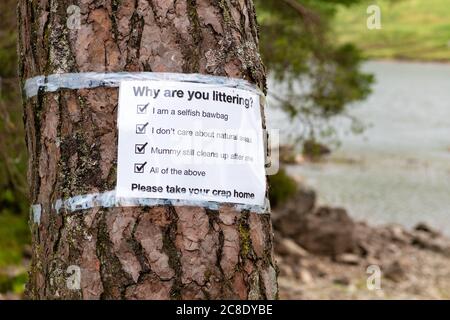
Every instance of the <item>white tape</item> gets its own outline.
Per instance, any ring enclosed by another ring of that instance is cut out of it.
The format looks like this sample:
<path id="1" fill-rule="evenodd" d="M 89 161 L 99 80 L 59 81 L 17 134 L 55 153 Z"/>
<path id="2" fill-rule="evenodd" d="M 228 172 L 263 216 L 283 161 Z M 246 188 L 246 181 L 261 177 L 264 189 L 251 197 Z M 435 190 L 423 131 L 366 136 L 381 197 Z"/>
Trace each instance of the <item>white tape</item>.
<path id="1" fill-rule="evenodd" d="M 147 207 L 168 205 L 173 206 L 190 206 L 203 207 L 212 210 L 219 210 L 224 204 L 215 202 L 159 199 L 141 198 L 120 198 L 116 197 L 116 191 L 108 191 L 103 193 L 96 193 L 77 196 L 62 200 L 63 199 L 57 200 L 53 207 L 58 214 L 64 211 L 70 212 L 70 213 L 97 208 L 131 207 Z M 248 211 L 262 214 L 270 212 L 270 206 L 268 200 L 264 206 L 256 206 L 236 204 L 232 204 L 233 208 L 238 211 L 248 210 Z M 33 205 L 32 209 L 36 216 L 39 216 L 39 219 L 34 218 L 35 222 L 40 219 L 40 205 Z"/>
<path id="2" fill-rule="evenodd" d="M 47 92 L 54 92 L 60 89 L 83 89 L 101 87 L 119 87 L 121 81 L 141 81 L 145 80 L 166 81 L 170 80 L 175 81 L 210 84 L 216 85 L 224 87 L 238 88 L 254 92 L 264 97 L 264 93 L 256 86 L 247 81 L 242 79 L 196 74 L 168 73 L 141 72 L 135 73 L 124 72 L 118 73 L 107 73 L 87 72 L 85 73 L 74 73 L 54 74 L 46 76 L 39 76 L 29 79 L 25 82 L 24 89 L 26 96 L 29 98 L 36 96 L 41 89 Z"/>
<path id="3" fill-rule="evenodd" d="M 33 221 L 36 224 L 40 224 L 41 217 L 42 211 L 42 207 L 40 204 L 36 204 L 31 206 L 31 213 Z"/>

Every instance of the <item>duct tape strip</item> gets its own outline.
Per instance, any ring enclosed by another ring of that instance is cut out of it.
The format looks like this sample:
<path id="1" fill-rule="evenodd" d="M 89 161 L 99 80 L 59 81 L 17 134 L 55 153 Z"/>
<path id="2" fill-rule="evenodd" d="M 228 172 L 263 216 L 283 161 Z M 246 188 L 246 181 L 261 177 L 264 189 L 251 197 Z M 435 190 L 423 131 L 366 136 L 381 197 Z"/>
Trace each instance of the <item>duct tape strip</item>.
<path id="1" fill-rule="evenodd" d="M 151 207 L 168 205 L 176 207 L 184 206 L 197 207 L 201 207 L 212 210 L 219 210 L 222 205 L 231 205 L 236 211 L 247 211 L 259 214 L 266 214 L 270 213 L 270 204 L 267 198 L 264 206 L 254 206 L 239 204 L 224 204 L 215 202 L 199 201 L 174 200 L 166 199 L 136 198 L 117 198 L 114 190 L 102 193 L 97 193 L 77 196 L 63 200 L 61 199 L 57 200 L 53 207 L 57 214 L 64 212 L 74 213 L 95 208 L 107 208 L 130 207 Z M 30 207 L 31 219 L 34 224 L 40 224 L 42 212 L 42 205 L 36 204 Z"/>
<path id="2" fill-rule="evenodd" d="M 230 205 L 237 211 L 247 211 L 259 214 L 269 214 L 271 210 L 268 198 L 264 206 L 254 206 L 241 204 L 219 203 L 215 202 L 182 200 L 159 199 L 145 198 L 117 198 L 114 190 L 102 193 L 96 193 L 76 196 L 64 200 L 60 199 L 56 201 L 52 208 L 59 214 L 63 212 L 73 213 L 96 208 L 108 208 L 131 207 L 154 207 L 167 205 L 177 207 L 185 206 L 192 207 L 200 207 L 212 210 L 219 210 L 221 206 Z M 31 206 L 30 210 L 32 223 L 39 225 L 43 209 L 41 204 L 36 204 Z"/>
<path id="3" fill-rule="evenodd" d="M 225 204 L 221 203 L 204 201 L 179 200 L 163 199 L 141 198 L 117 198 L 115 190 L 102 193 L 97 193 L 77 196 L 63 200 L 59 200 L 55 203 L 54 208 L 58 214 L 59 213 L 65 210 L 69 212 L 74 212 L 91 209 L 98 207 L 106 208 L 123 207 L 148 207 L 168 205 L 175 206 L 191 206 L 202 207 L 214 210 L 219 210 L 219 208 Z M 270 210 L 268 201 L 266 201 L 265 207 L 236 204 L 231 204 L 236 210 L 241 211 L 246 210 L 257 213 L 266 213 Z"/>
<path id="4" fill-rule="evenodd" d="M 265 95 L 258 87 L 245 80 L 241 79 L 223 77 L 197 74 L 163 73 L 144 72 L 132 73 L 128 72 L 110 73 L 86 72 L 84 73 L 74 73 L 54 74 L 46 76 L 39 76 L 29 79 L 25 82 L 24 89 L 27 98 L 31 98 L 37 95 L 40 91 L 49 92 L 55 92 L 61 89 L 70 89 L 72 90 L 104 87 L 119 88 L 121 81 L 173 81 L 208 84 L 217 86 L 241 89 L 249 91 L 259 95 L 263 104 L 267 103 Z M 217 210 L 223 205 L 231 205 L 222 203 L 203 201 L 179 200 L 144 198 L 118 198 L 115 191 L 109 191 L 107 192 L 75 196 L 71 198 L 58 200 L 53 207 L 58 214 L 62 211 L 75 212 L 91 209 L 99 207 L 105 208 L 124 207 L 146 207 L 166 205 L 179 206 L 194 206 L 207 208 L 213 210 Z M 241 211 L 246 210 L 257 213 L 263 214 L 270 213 L 270 204 L 267 198 L 263 206 L 257 206 L 238 204 L 231 204 L 236 210 Z M 39 224 L 42 212 L 42 207 L 39 203 L 30 207 L 34 222 Z"/>
<path id="5" fill-rule="evenodd" d="M 164 73 L 143 72 L 133 73 L 126 72 L 114 73 L 106 73 L 89 72 L 85 73 L 74 73 L 54 74 L 46 76 L 39 76 L 29 79 L 25 82 L 24 89 L 27 98 L 31 98 L 37 95 L 40 90 L 47 92 L 55 92 L 60 89 L 82 89 L 102 87 L 119 87 L 121 81 L 144 81 L 148 80 L 159 81 L 174 81 L 198 83 L 224 86 L 226 87 L 237 88 L 253 92 L 259 95 L 265 99 L 264 93 L 256 86 L 245 80 L 241 79 L 213 76 L 198 74 Z"/>
<path id="6" fill-rule="evenodd" d="M 32 221 L 37 224 L 39 224 L 41 219 L 42 210 L 42 206 L 39 204 L 35 204 L 37 205 L 32 205 L 30 210 L 31 216 Z"/>

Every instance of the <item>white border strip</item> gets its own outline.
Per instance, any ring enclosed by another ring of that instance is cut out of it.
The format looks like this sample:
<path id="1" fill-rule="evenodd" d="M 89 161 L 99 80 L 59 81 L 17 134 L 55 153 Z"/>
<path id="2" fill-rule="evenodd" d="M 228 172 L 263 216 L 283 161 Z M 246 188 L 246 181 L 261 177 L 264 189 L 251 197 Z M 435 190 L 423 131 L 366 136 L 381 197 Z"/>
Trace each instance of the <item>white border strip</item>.
<path id="1" fill-rule="evenodd" d="M 91 209 L 99 207 L 105 208 L 122 207 L 150 207 L 167 205 L 176 206 L 189 206 L 202 207 L 214 210 L 219 210 L 221 206 L 226 205 L 228 203 L 223 203 L 204 201 L 178 200 L 166 199 L 144 198 L 120 198 L 116 197 L 116 191 L 109 191 L 102 193 L 96 193 L 76 196 L 63 200 L 57 200 L 53 207 L 58 215 L 62 211 L 74 212 Z M 236 210 L 241 211 L 246 210 L 257 213 L 264 214 L 270 212 L 269 203 L 267 199 L 264 206 L 259 206 L 240 204 L 236 204 L 230 203 Z M 40 209 L 40 205 L 34 205 L 33 209 L 39 207 Z"/>
<path id="2" fill-rule="evenodd" d="M 232 87 L 247 90 L 258 94 L 265 97 L 264 93 L 256 86 L 247 81 L 242 79 L 196 74 L 168 73 L 141 72 L 135 73 L 126 72 L 114 73 L 107 73 L 87 72 L 85 73 L 74 73 L 54 74 L 46 76 L 39 76 L 29 79 L 25 82 L 24 89 L 27 98 L 31 98 L 37 95 L 41 89 L 47 92 L 55 92 L 60 89 L 82 89 L 102 87 L 119 87 L 121 81 L 143 81 L 147 80 L 166 81 L 175 81 L 199 83 Z"/>
<path id="3" fill-rule="evenodd" d="M 82 195 L 69 198 L 64 200 L 60 199 L 56 201 L 52 208 L 59 214 L 67 212 L 74 213 L 95 208 L 144 207 L 169 206 L 179 207 L 183 206 L 196 207 L 200 207 L 216 211 L 220 209 L 221 206 L 230 205 L 237 211 L 242 211 L 247 210 L 259 214 L 270 214 L 270 204 L 267 198 L 264 206 L 256 206 L 240 204 L 227 203 L 223 203 L 203 201 L 178 200 L 164 199 L 140 198 L 117 198 L 115 190 L 106 192 Z M 30 209 L 33 223 L 40 226 L 42 211 L 42 204 L 35 204 Z"/>

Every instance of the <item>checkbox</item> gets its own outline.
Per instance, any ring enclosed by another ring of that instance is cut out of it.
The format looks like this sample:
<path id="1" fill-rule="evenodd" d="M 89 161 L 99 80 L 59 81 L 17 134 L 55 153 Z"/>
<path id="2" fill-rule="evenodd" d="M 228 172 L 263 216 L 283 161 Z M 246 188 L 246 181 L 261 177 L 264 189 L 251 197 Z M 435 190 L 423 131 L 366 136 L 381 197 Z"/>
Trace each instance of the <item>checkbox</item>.
<path id="1" fill-rule="evenodd" d="M 145 124 L 140 124 L 136 125 L 136 134 L 146 134 L 146 129 L 149 124 L 148 122 Z"/>
<path id="2" fill-rule="evenodd" d="M 135 147 L 135 154 L 145 154 L 145 150 L 148 144 L 149 143 L 144 143 L 146 144 L 136 144 Z"/>
<path id="3" fill-rule="evenodd" d="M 147 162 L 143 163 L 138 163 L 134 165 L 134 173 L 139 173 L 141 174 L 145 172 L 145 167 L 147 164 Z"/>
<path id="4" fill-rule="evenodd" d="M 150 103 L 146 103 L 148 104 L 141 104 L 137 105 L 137 114 L 147 114 L 148 107 Z"/>

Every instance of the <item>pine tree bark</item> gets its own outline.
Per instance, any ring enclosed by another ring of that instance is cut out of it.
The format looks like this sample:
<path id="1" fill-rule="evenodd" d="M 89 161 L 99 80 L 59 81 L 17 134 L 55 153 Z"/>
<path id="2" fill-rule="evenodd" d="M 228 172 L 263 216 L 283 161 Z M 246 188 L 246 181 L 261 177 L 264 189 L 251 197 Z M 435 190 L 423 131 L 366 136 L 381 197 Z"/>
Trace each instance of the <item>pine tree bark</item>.
<path id="1" fill-rule="evenodd" d="M 277 298 L 276 267 L 274 262 L 270 216 L 245 211 L 239 212 L 224 204 L 217 212 L 199 207 L 174 207 L 98 208 L 76 212 L 55 212 L 54 205 L 57 200 L 85 194 L 114 190 L 116 181 L 117 137 L 116 131 L 118 88 L 95 88 L 76 90 L 63 89 L 53 93 L 41 92 L 35 97 L 24 100 L 24 112 L 29 158 L 30 201 L 42 206 L 40 221 L 32 221 L 33 255 L 27 294 L 32 299 L 272 299 Z M 136 71 L 198 73 L 247 79 L 265 89 L 265 71 L 258 52 L 258 30 L 252 0 L 19 0 L 18 11 L 20 64 L 19 70 L 22 83 L 33 76 L 72 72 L 103 72 Z M 68 266 L 79 266 L 81 270 L 81 290 L 70 290 L 66 283 Z M 81 28 L 72 30 L 67 25 L 67 8 L 74 4 L 81 8 Z"/>

